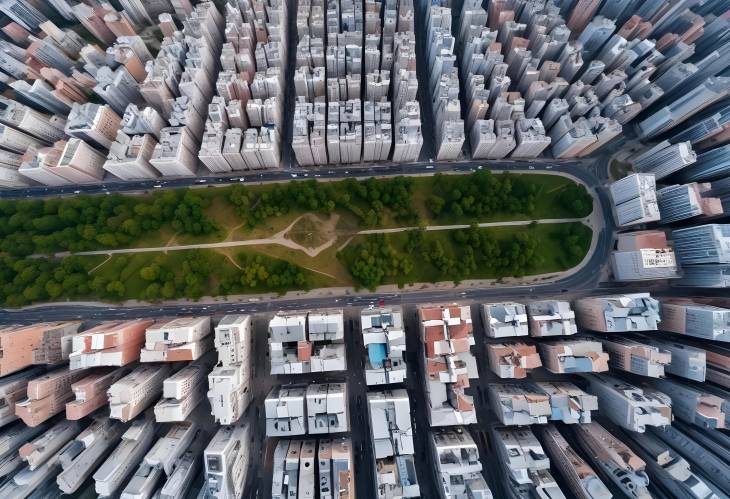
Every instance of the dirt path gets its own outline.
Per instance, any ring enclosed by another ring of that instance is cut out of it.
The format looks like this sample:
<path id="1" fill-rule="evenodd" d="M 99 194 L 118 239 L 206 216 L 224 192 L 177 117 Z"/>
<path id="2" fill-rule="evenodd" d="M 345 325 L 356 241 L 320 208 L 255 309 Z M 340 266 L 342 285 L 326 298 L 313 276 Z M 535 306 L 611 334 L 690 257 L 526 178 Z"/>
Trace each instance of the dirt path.
<path id="1" fill-rule="evenodd" d="M 99 268 L 103 266 L 105 264 L 110 260 L 112 259 L 112 255 L 110 254 L 109 254 L 106 259 L 88 271 L 88 274 L 91 274 Z"/>
<path id="2" fill-rule="evenodd" d="M 299 220 L 300 216 L 284 229 L 271 237 L 255 239 L 186 245 L 173 245 L 161 247 L 135 248 L 101 250 L 73 253 L 80 256 L 122 254 L 167 251 L 180 251 L 196 249 L 209 249 L 266 245 L 272 244 L 286 247 L 294 250 L 301 251 L 310 257 L 315 257 L 336 243 L 337 237 L 333 236 L 326 242 L 315 248 L 308 248 L 293 241 L 285 236 Z M 362 230 L 357 232 L 352 236 L 393 233 L 418 229 L 418 226 L 395 228 Z M 517 226 L 532 224 L 533 220 L 523 221 L 491 222 L 476 224 L 480 227 Z M 427 231 L 437 231 L 470 228 L 469 224 L 457 224 L 455 225 L 437 225 L 423 227 Z M 537 223 L 546 224 L 568 223 L 584 221 L 584 218 L 564 218 L 560 219 L 548 219 L 536 220 Z M 349 238 L 339 249 L 342 250 L 353 238 Z"/>

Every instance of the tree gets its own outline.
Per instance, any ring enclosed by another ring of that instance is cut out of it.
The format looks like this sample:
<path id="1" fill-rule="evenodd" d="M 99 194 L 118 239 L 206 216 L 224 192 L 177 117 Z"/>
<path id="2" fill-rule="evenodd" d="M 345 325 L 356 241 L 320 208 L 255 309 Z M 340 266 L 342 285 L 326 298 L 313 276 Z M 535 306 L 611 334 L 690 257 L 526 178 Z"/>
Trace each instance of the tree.
<path id="1" fill-rule="evenodd" d="M 440 215 L 442 213 L 445 203 L 444 199 L 442 197 L 432 194 L 427 198 L 426 203 L 427 208 L 436 216 Z"/>
<path id="2" fill-rule="evenodd" d="M 150 265 L 142 268 L 139 273 L 141 278 L 146 281 L 155 281 L 159 278 L 160 274 L 160 266 L 154 263 Z"/>
<path id="3" fill-rule="evenodd" d="M 124 284 L 120 280 L 116 280 L 107 284 L 106 289 L 110 294 L 116 297 L 120 298 L 124 296 L 126 289 Z"/>

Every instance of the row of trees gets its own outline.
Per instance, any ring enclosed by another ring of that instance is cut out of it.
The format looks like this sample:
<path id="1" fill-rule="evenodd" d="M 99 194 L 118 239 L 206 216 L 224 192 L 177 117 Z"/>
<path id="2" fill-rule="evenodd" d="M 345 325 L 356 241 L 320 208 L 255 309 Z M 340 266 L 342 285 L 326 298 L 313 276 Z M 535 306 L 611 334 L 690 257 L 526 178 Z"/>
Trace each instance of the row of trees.
<path id="1" fill-rule="evenodd" d="M 576 218 L 589 216 L 593 208 L 593 199 L 584 185 L 573 183 L 562 189 L 560 193 L 559 199 L 562 206 L 571 216 Z"/>
<path id="2" fill-rule="evenodd" d="M 228 199 L 236 208 L 240 218 L 252 228 L 269 218 L 286 214 L 293 210 L 312 211 L 328 214 L 337 209 L 348 210 L 357 216 L 361 224 L 368 227 L 375 227 L 382 223 L 385 216 L 389 214 L 395 219 L 402 222 L 412 222 L 417 220 L 417 214 L 412 204 L 413 179 L 406 177 L 398 177 L 386 180 L 370 178 L 363 181 L 353 179 L 337 182 L 318 182 L 314 179 L 306 181 L 293 181 L 286 184 L 276 184 L 263 189 L 259 187 L 252 188 L 239 185 L 233 186 L 229 192 Z"/>
<path id="3" fill-rule="evenodd" d="M 231 294 L 248 293 L 253 291 L 270 292 L 281 292 L 296 289 L 304 289 L 309 287 L 308 275 L 303 269 L 287 261 L 264 257 L 265 256 L 241 253 L 237 259 L 242 270 L 235 277 L 222 280 L 219 288 L 220 294 Z"/>
<path id="4" fill-rule="evenodd" d="M 357 285 L 373 290 L 384 282 L 396 280 L 405 281 L 412 272 L 414 265 L 413 260 L 407 255 L 399 251 L 390 243 L 388 237 L 382 234 L 378 234 L 367 237 L 365 241 L 347 250 L 354 255 L 348 258 L 342 253 L 338 253 L 338 258 L 345 260 L 345 264 Z"/>
<path id="5" fill-rule="evenodd" d="M 494 174 L 487 170 L 481 170 L 469 175 L 448 175 L 438 174 L 434 176 L 433 192 L 426 200 L 426 205 L 436 218 L 445 215 L 453 217 L 483 217 L 502 214 L 523 214 L 529 216 L 535 214 L 536 201 L 544 189 L 529 175 L 516 175 L 509 173 Z M 592 210 L 592 198 L 584 186 L 571 182 L 561 189 L 558 198 L 568 217 L 581 217 L 589 215 Z"/>
<path id="6" fill-rule="evenodd" d="M 538 251 L 539 239 L 528 231 L 520 232 L 510 237 L 497 239 L 490 235 L 488 230 L 474 225 L 467 229 L 450 231 L 449 239 L 445 240 L 435 233 L 430 234 L 421 229 L 409 231 L 401 248 L 396 247 L 389 236 L 380 234 L 368 237 L 364 242 L 345 250 L 347 256 L 339 254 L 358 285 L 371 289 L 388 282 L 414 282 L 414 262 L 431 266 L 436 272 L 428 275 L 436 275 L 434 281 L 449 280 L 458 281 L 478 275 L 488 275 L 494 277 L 512 276 L 520 277 L 539 267 L 544 262 Z"/>
<path id="7" fill-rule="evenodd" d="M 20 258 L 4 254 L 0 259 L 0 302 L 10 307 L 18 307 L 37 302 L 49 301 L 68 297 L 75 298 L 89 295 L 92 290 L 89 280 L 88 271 L 88 260 L 78 257 L 68 257 L 61 260 L 55 260 L 43 258 Z"/>
<path id="8" fill-rule="evenodd" d="M 524 176 L 518 176 L 506 173 L 496 175 L 487 170 L 481 170 L 469 175 L 453 175 L 435 174 L 433 181 L 433 194 L 426 199 L 427 206 L 434 216 L 449 215 L 453 217 L 460 217 L 464 216 L 479 217 L 500 214 L 516 214 L 520 213 L 529 215 L 534 212 L 536 199 L 540 192 L 538 185 Z"/>
<path id="9" fill-rule="evenodd" d="M 60 251 L 78 251 L 129 246 L 141 237 L 160 230 L 163 226 L 170 225 L 179 233 L 194 235 L 207 235 L 217 231 L 219 227 L 204 214 L 210 201 L 191 190 L 170 190 L 148 196 L 126 196 L 120 195 L 98 196 L 77 196 L 70 198 L 38 200 L 0 201 L 0 251 L 12 255 L 19 256 Z"/>
<path id="10" fill-rule="evenodd" d="M 560 224 L 552 235 L 553 238 L 560 242 L 561 247 L 565 250 L 559 257 L 559 263 L 565 268 L 573 267 L 579 263 L 585 255 L 590 245 L 592 236 L 592 232 L 590 228 L 580 223 L 573 223 L 569 224 Z"/>
<path id="11" fill-rule="evenodd" d="M 293 289 L 305 289 L 310 285 L 309 277 L 305 270 L 288 262 L 263 256 L 255 256 L 243 253 L 237 259 L 241 268 L 224 272 L 220 269 L 219 256 L 211 252 L 200 250 L 192 250 L 172 256 L 160 254 L 142 268 L 132 265 L 131 257 L 123 255 L 106 264 L 112 267 L 103 267 L 91 274 L 89 272 L 97 262 L 95 258 L 71 256 L 59 259 L 39 258 L 20 258 L 8 255 L 0 256 L 0 303 L 14 308 L 38 302 L 94 298 L 109 301 L 132 299 L 155 301 L 179 298 L 196 299 L 206 295 L 220 295 L 258 292 L 281 292 Z M 140 287 L 140 279 L 144 285 Z"/>

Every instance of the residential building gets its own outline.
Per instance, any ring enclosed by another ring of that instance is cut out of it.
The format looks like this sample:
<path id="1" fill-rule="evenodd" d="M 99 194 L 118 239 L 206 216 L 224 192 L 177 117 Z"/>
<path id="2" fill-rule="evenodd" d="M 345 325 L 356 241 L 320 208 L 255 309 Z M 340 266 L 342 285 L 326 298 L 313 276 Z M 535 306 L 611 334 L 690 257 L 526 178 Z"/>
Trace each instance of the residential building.
<path id="1" fill-rule="evenodd" d="M 305 313 L 279 313 L 273 317 L 269 323 L 269 344 L 271 356 L 271 374 L 294 374 L 312 372 L 339 371 L 346 369 L 343 316 L 342 310 L 324 310 Z"/>
<path id="2" fill-rule="evenodd" d="M 377 483 L 377 497 L 383 499 L 394 499 L 398 497 L 420 497 L 420 488 L 416 473 L 414 444 L 410 405 L 407 390 L 401 388 L 368 393 L 368 402 L 371 434 L 374 448 Z"/>
<path id="3" fill-rule="evenodd" d="M 549 371 L 556 374 L 569 373 L 603 372 L 608 371 L 608 354 L 604 352 L 601 342 L 582 339 L 575 340 L 545 341 L 538 344 L 541 353 L 542 365 Z"/>
<path id="4" fill-rule="evenodd" d="M 628 430 L 643 433 L 647 426 L 663 426 L 671 424 L 672 418 L 672 403 L 668 395 L 653 389 L 644 389 L 605 374 L 586 375 L 589 382 L 588 392 L 598 397 L 598 404 L 600 413 L 617 425 Z"/>
<path id="5" fill-rule="evenodd" d="M 668 298 L 662 300 L 661 305 L 662 320 L 661 325 L 662 330 L 703 339 L 718 341 L 730 341 L 730 309 L 697 303 L 684 299 L 672 299 Z"/>
<path id="6" fill-rule="evenodd" d="M 500 338 L 514 336 L 528 336 L 527 315 L 525 305 L 513 302 L 506 302 L 504 303 L 490 303 L 481 305 L 481 314 L 487 336 L 494 338 Z"/>
<path id="7" fill-rule="evenodd" d="M 426 390 L 429 405 L 427 409 L 431 426 L 444 426 L 460 424 L 470 424 L 476 422 L 476 413 L 472 396 L 467 394 L 465 390 L 469 387 L 469 379 L 477 377 L 478 373 L 475 359 L 469 350 L 474 343 L 471 313 L 469 306 L 450 305 L 423 305 L 418 308 L 418 316 L 420 324 L 420 334 L 425 346 Z"/>
<path id="8" fill-rule="evenodd" d="M 170 320 L 161 320 L 146 329 L 145 336 L 145 344 L 140 353 L 140 362 L 160 362 L 191 361 L 197 359 L 213 348 L 213 338 L 210 334 L 211 330 L 210 317 L 183 317 Z"/>
<path id="9" fill-rule="evenodd" d="M 550 472 L 550 460 L 543 449 L 539 441 L 529 428 L 512 428 L 493 426 L 490 431 L 490 439 L 495 450 L 499 470 L 508 487 L 523 496 L 530 495 L 552 497 L 564 497 Z"/>
<path id="10" fill-rule="evenodd" d="M 575 323 L 575 313 L 572 309 L 570 303 L 566 301 L 552 300 L 545 300 L 528 303 L 526 308 L 528 316 L 529 331 L 531 336 L 536 337 L 559 336 L 569 336 L 577 333 L 577 327 Z"/>
<path id="11" fill-rule="evenodd" d="M 441 478 L 441 485 L 444 496 L 448 498 L 471 497 L 483 499 L 491 499 L 493 496 L 482 474 L 482 467 L 477 446 L 466 427 L 457 426 L 449 428 L 440 428 L 432 430 L 434 461 L 437 465 L 437 472 Z"/>
<path id="12" fill-rule="evenodd" d="M 228 315 L 223 317 L 216 327 L 215 332 L 214 344 L 218 355 L 218 362 L 208 376 L 208 384 L 209 388 L 207 395 L 213 415 L 216 421 L 222 424 L 232 424 L 239 420 L 250 403 L 252 396 L 252 362 L 251 358 L 252 350 L 252 317 L 247 315 Z"/>
<path id="13" fill-rule="evenodd" d="M 360 321 L 363 337 L 363 343 L 367 351 L 367 357 L 365 365 L 365 378 L 368 386 L 403 382 L 408 374 L 404 354 L 406 348 L 405 333 L 402 318 L 402 309 L 398 307 L 387 308 L 362 309 Z"/>
<path id="14" fill-rule="evenodd" d="M 516 342 L 514 343 L 487 343 L 487 353 L 490 369 L 501 378 L 521 379 L 526 377 L 529 371 L 542 365 L 535 345 L 530 345 L 523 343 Z"/>
<path id="15" fill-rule="evenodd" d="M 660 321 L 659 308 L 659 302 L 647 293 L 635 293 L 611 296 L 580 298 L 574 302 L 577 322 L 581 328 L 607 333 L 612 332 L 624 332 L 657 330 Z"/>

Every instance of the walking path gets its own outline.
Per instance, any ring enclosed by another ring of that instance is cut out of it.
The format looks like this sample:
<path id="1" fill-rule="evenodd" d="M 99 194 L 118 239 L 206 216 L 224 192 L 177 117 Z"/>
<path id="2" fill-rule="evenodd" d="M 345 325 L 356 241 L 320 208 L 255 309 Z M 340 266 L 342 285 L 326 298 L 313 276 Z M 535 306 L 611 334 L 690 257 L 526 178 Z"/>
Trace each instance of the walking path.
<path id="1" fill-rule="evenodd" d="M 300 216 L 292 222 L 289 226 L 271 237 L 265 238 L 184 245 L 176 245 L 156 247 L 112 249 L 79 252 L 73 254 L 80 256 L 122 254 L 156 252 L 179 251 L 198 249 L 205 249 L 226 248 L 243 246 L 278 245 L 301 251 L 313 258 L 336 243 L 337 238 L 334 237 L 316 248 L 307 248 L 285 237 L 287 232 L 299 221 Z M 411 230 L 419 229 L 418 226 L 362 230 L 354 233 L 352 236 L 394 233 Z M 532 224 L 533 220 L 519 221 L 491 222 L 476 224 L 481 227 L 519 226 Z M 436 225 L 423 227 L 427 231 L 436 231 L 462 229 L 469 228 L 470 224 L 457 224 L 453 225 Z M 548 224 L 580 222 L 586 218 L 563 218 L 561 219 L 547 219 L 535 220 L 541 224 Z"/>

